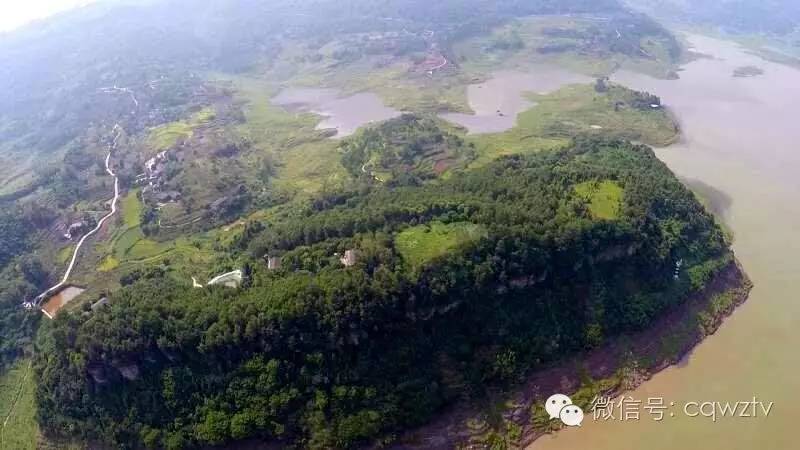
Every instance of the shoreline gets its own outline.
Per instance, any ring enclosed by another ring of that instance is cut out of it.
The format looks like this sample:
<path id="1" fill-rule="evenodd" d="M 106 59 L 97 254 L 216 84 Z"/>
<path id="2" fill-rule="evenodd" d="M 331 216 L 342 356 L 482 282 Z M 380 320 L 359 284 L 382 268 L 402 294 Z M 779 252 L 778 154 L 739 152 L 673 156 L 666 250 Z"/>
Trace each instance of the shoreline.
<path id="1" fill-rule="evenodd" d="M 539 438 L 557 431 L 560 425 L 550 420 L 542 405 L 547 396 L 557 392 L 571 396 L 574 402 L 588 411 L 588 403 L 598 394 L 614 397 L 635 389 L 661 371 L 686 359 L 700 342 L 717 331 L 727 317 L 746 301 L 753 285 L 737 260 L 733 258 L 731 262 L 719 271 L 703 290 L 690 295 L 683 303 L 666 312 L 647 329 L 634 334 L 619 336 L 598 348 L 569 358 L 524 376 L 524 380 L 508 391 L 492 390 L 484 399 L 454 404 L 444 410 L 428 424 L 414 430 L 400 433 L 397 440 L 382 448 L 403 449 L 418 449 L 489 448 L 493 443 L 502 442 L 510 449 L 526 448 Z M 490 405 L 503 405 L 503 410 L 487 414 Z"/>

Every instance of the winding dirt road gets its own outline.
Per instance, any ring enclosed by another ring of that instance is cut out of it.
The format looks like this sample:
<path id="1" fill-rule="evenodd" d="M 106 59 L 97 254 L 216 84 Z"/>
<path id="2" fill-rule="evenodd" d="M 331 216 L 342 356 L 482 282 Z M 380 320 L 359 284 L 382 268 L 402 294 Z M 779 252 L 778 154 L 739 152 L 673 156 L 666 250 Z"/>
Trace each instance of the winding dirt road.
<path id="1" fill-rule="evenodd" d="M 62 288 L 68 281 L 75 266 L 80 251 L 86 240 L 95 234 L 102 228 L 106 221 L 116 214 L 117 210 L 117 204 L 120 196 L 119 179 L 111 167 L 110 163 L 110 159 L 116 148 L 123 128 L 117 122 L 111 130 L 116 133 L 109 147 L 105 162 L 106 172 L 114 178 L 114 196 L 111 203 L 111 211 L 99 220 L 95 228 L 82 237 L 79 241 L 74 251 L 69 265 L 61 281 L 57 284 L 48 289 L 35 298 L 32 303 L 35 306 L 39 306 L 41 302 L 54 292 Z M 113 88 L 101 89 L 105 92 L 120 91 L 129 94 L 135 108 L 133 112 L 134 115 L 138 112 L 139 104 L 134 92 L 128 88 L 120 88 L 115 85 Z"/>
<path id="2" fill-rule="evenodd" d="M 83 236 L 79 241 L 74 251 L 69 265 L 61 281 L 36 297 L 34 302 L 37 306 L 50 294 L 60 289 L 67 283 L 76 263 L 80 251 L 86 240 L 95 234 L 102 228 L 106 221 L 116 214 L 117 210 L 117 204 L 120 194 L 119 183 L 119 179 L 110 166 L 110 159 L 115 149 L 122 130 L 118 123 L 112 128 L 116 133 L 112 143 L 110 144 L 108 153 L 105 159 L 106 172 L 114 178 L 114 196 L 111 203 L 111 211 L 99 220 L 95 228 Z"/>

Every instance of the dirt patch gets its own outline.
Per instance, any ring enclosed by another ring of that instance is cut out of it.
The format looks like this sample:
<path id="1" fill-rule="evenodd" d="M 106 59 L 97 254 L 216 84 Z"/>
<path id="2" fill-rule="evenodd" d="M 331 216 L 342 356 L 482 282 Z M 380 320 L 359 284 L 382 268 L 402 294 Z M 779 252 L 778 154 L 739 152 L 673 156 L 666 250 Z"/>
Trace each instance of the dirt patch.
<path id="1" fill-rule="evenodd" d="M 550 395 L 557 392 L 570 395 L 580 388 L 586 375 L 595 380 L 611 379 L 632 360 L 646 362 L 637 366 L 634 375 L 623 378 L 602 393 L 612 396 L 634 389 L 660 371 L 671 365 L 678 364 L 703 339 L 717 330 L 725 318 L 747 299 L 753 285 L 736 262 L 732 262 L 719 273 L 702 292 L 693 295 L 685 302 L 663 316 L 647 330 L 640 333 L 620 337 L 605 346 L 558 363 L 546 369 L 535 372 L 526 378 L 525 382 L 510 392 L 494 392 L 481 401 L 482 405 L 513 404 L 501 413 L 504 422 L 515 424 L 521 432 L 520 438 L 504 438 L 514 448 L 524 448 L 549 431 L 533 427 L 531 410 L 535 404 L 541 403 Z M 484 438 L 491 429 L 487 426 L 488 417 L 486 409 L 474 403 L 462 403 L 451 406 L 428 425 L 401 435 L 389 448 L 398 449 L 416 449 L 491 448 Z M 722 305 L 713 303 L 721 296 L 730 299 Z M 670 343 L 667 349 L 664 342 Z"/>

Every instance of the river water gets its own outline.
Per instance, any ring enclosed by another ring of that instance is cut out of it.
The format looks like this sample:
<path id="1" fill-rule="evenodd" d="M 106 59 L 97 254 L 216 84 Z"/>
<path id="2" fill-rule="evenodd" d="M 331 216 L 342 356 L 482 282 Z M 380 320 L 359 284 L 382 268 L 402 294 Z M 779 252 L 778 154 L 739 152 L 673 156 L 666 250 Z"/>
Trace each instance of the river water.
<path id="1" fill-rule="evenodd" d="M 669 407 L 663 421 L 656 421 L 643 409 L 639 420 L 594 421 L 589 411 L 581 428 L 570 428 L 540 439 L 530 447 L 535 450 L 586 449 L 600 450 L 723 449 L 800 449 L 800 439 L 794 433 L 800 414 L 800 213 L 800 125 L 800 70 L 763 61 L 731 43 L 694 35 L 688 37 L 697 51 L 714 56 L 687 64 L 678 81 L 663 81 L 624 71 L 614 78 L 620 83 L 660 95 L 681 120 L 685 135 L 685 142 L 658 151 L 658 155 L 678 176 L 699 182 L 717 191 L 727 204 L 718 207 L 735 236 L 734 250 L 755 285 L 748 302 L 723 324 L 718 333 L 701 343 L 682 364 L 666 369 L 628 396 L 646 402 L 650 398 L 663 398 Z M 682 407 L 688 402 L 718 401 L 723 402 L 750 401 L 754 397 L 774 405 L 768 417 L 711 419 L 687 416 Z M 749 64 L 765 69 L 765 75 L 751 78 L 733 78 L 733 69 Z"/>

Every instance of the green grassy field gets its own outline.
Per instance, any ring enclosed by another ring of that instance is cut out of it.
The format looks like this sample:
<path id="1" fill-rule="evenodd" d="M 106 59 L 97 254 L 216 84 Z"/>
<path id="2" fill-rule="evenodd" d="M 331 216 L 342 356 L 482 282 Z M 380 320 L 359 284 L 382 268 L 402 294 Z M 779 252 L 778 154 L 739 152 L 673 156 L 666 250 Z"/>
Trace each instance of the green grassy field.
<path id="1" fill-rule="evenodd" d="M 175 145 L 179 140 L 183 140 L 189 138 L 192 132 L 190 125 L 184 122 L 174 122 L 165 124 L 152 129 L 147 139 L 147 146 L 155 152 L 163 151 Z"/>
<path id="2" fill-rule="evenodd" d="M 245 162 L 254 166 L 258 164 L 262 158 L 271 157 L 275 162 L 275 172 L 273 182 L 276 188 L 294 194 L 310 194 L 318 191 L 325 186 L 339 186 L 347 177 L 346 171 L 339 163 L 338 141 L 324 137 L 316 128 L 320 120 L 319 116 L 305 113 L 295 114 L 272 104 L 271 99 L 278 92 L 278 88 L 266 81 L 253 78 L 242 77 L 233 79 L 237 97 L 246 102 L 244 109 L 246 123 L 237 128 L 237 132 L 254 143 L 255 150 L 245 157 Z"/>
<path id="3" fill-rule="evenodd" d="M 414 227 L 404 230 L 395 237 L 395 247 L 404 259 L 414 267 L 419 267 L 456 249 L 461 246 L 477 240 L 486 235 L 485 227 L 470 223 L 460 223 L 444 224 L 440 222 L 433 223 Z"/>
<path id="4" fill-rule="evenodd" d="M 159 152 L 170 148 L 180 141 L 190 138 L 194 128 L 214 118 L 214 112 L 213 108 L 205 108 L 191 116 L 188 120 L 172 122 L 152 128 L 149 133 L 146 139 L 146 147 L 154 152 Z"/>
<path id="5" fill-rule="evenodd" d="M 594 218 L 605 220 L 613 220 L 618 217 L 621 208 L 624 191 L 622 187 L 616 182 L 608 180 L 602 181 L 591 181 L 578 184 L 574 188 L 576 195 L 588 202 L 589 211 Z"/>
<path id="6" fill-rule="evenodd" d="M 97 269 L 101 271 L 108 271 L 114 269 L 127 260 L 139 260 L 153 257 L 168 251 L 174 247 L 170 244 L 157 242 L 146 238 L 140 226 L 141 220 L 142 203 L 137 196 L 138 190 L 131 190 L 123 199 L 121 203 L 122 207 L 123 228 L 113 237 L 111 255 L 107 256 Z"/>
<path id="7" fill-rule="evenodd" d="M 121 204 L 123 218 L 126 228 L 137 226 L 140 224 L 140 219 L 142 208 L 142 204 L 138 197 L 138 189 L 128 191 L 128 194 L 122 199 Z"/>
<path id="8" fill-rule="evenodd" d="M 59 264 L 67 264 L 72 256 L 75 248 L 75 244 L 68 244 L 68 245 L 59 250 L 57 254 L 57 260 Z"/>
<path id="9" fill-rule="evenodd" d="M 99 272 L 109 272 L 117 268 L 120 264 L 118 259 L 110 255 L 104 258 L 98 268 Z"/>
<path id="10" fill-rule="evenodd" d="M 39 428 L 35 418 L 35 404 L 34 395 L 35 385 L 29 359 L 18 360 L 18 361 L 0 376 L 0 419 L 2 427 L 0 431 L 0 449 L 19 450 L 36 449 L 39 432 Z"/>
<path id="11" fill-rule="evenodd" d="M 173 249 L 174 249 L 174 245 L 170 243 L 163 243 L 148 239 L 140 239 L 130 248 L 126 255 L 129 259 L 136 260 L 141 260 L 157 256 Z"/>
<path id="12" fill-rule="evenodd" d="M 119 260 L 124 260 L 129 250 L 140 240 L 144 238 L 144 235 L 138 225 L 123 231 L 113 242 L 113 256 Z"/>
<path id="13" fill-rule="evenodd" d="M 500 133 L 469 136 L 481 153 L 474 165 L 480 165 L 504 155 L 552 149 L 567 143 L 572 136 L 579 134 L 601 134 L 624 138 L 657 146 L 665 146 L 674 142 L 679 136 L 679 128 L 665 109 L 639 110 L 628 107 L 616 107 L 619 102 L 626 102 L 626 91 L 614 86 L 608 93 L 599 93 L 590 85 L 570 85 L 547 95 L 533 94 L 527 95 L 536 105 L 518 116 L 517 125 L 510 130 Z"/>

